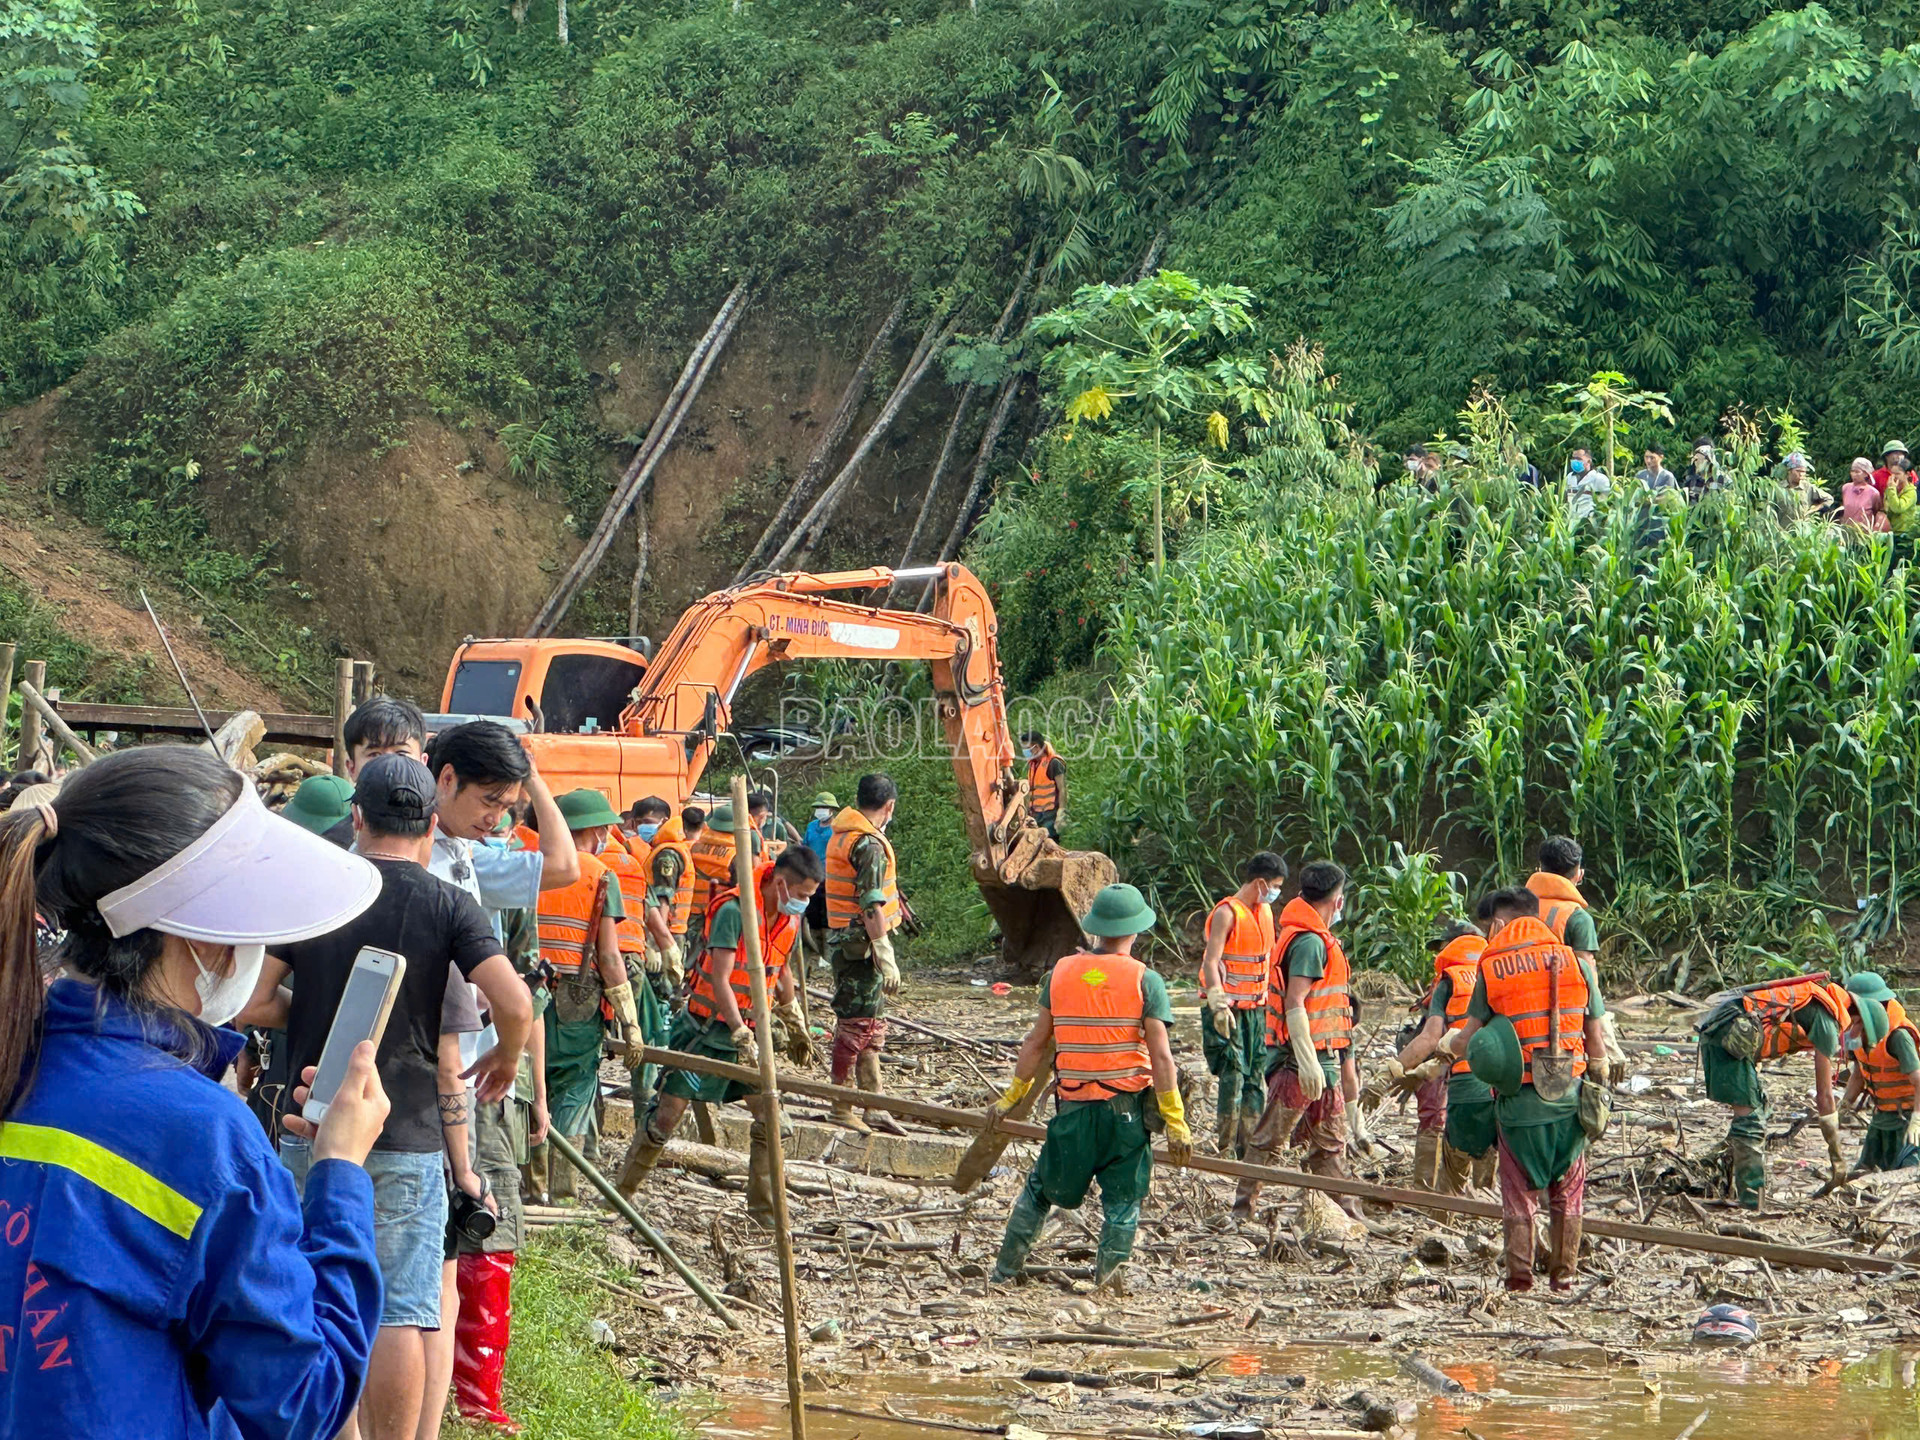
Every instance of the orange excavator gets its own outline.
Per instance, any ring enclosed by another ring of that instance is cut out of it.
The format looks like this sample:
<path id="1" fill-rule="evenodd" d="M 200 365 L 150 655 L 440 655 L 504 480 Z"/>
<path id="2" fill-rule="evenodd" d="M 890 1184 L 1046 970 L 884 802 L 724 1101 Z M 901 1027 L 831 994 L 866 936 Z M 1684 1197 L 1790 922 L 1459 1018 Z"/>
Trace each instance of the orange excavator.
<path id="1" fill-rule="evenodd" d="M 1077 918 L 1117 873 L 1111 859 L 1098 851 L 1066 851 L 1028 817 L 1026 778 L 1009 728 L 994 609 L 982 583 L 962 565 L 950 564 L 910 570 L 875 568 L 840 573 L 771 575 L 708 596 L 688 609 L 650 657 L 626 644 L 566 639 L 465 640 L 454 655 L 441 701 L 447 715 L 504 717 L 520 722 L 541 773 L 556 792 L 583 787 L 600 789 L 619 809 L 652 794 L 679 806 L 694 795 L 716 745 L 728 731 L 734 698 L 747 678 L 766 666 L 814 658 L 929 662 L 945 747 L 951 755 L 972 852 L 972 871 L 1001 930 L 1005 962 L 1018 974 L 1031 977 L 1082 943 Z M 884 608 L 855 598 L 914 581 L 933 584 L 931 613 Z"/>

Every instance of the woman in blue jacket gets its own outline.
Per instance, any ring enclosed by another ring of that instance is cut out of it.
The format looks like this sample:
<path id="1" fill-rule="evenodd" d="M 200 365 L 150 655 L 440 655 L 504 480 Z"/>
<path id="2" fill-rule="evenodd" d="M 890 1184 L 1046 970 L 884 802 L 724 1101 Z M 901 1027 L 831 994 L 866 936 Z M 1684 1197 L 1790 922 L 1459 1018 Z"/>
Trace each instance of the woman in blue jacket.
<path id="1" fill-rule="evenodd" d="M 268 812 L 245 780 L 205 751 L 170 745 L 110 755 L 73 774 L 55 800 L 0 819 L 0 1435 L 331 1438 L 357 1405 L 381 1308 L 370 1181 L 361 1166 L 388 1108 L 365 1044 L 324 1121 L 313 1134 L 316 1159 L 304 1205 L 246 1105 L 219 1083 L 243 1042 L 225 1023 L 249 998 L 267 943 L 328 932 L 365 908 L 379 888 L 373 867 Z M 35 904 L 66 932 L 60 977 L 46 985 L 34 959 Z"/>

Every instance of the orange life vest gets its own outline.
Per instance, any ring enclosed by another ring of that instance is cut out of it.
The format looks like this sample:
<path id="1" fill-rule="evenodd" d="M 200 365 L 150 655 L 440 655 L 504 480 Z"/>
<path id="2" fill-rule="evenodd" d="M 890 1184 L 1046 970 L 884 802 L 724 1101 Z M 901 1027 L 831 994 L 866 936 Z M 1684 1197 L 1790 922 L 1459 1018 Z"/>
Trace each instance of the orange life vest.
<path id="1" fill-rule="evenodd" d="M 1233 923 L 1221 956 L 1224 990 L 1232 998 L 1234 1009 L 1249 1010 L 1265 1005 L 1267 996 L 1268 975 L 1274 941 L 1272 908 L 1264 902 L 1250 908 L 1235 894 L 1220 900 L 1211 915 L 1218 915 L 1223 908 L 1231 914 Z"/>
<path id="2" fill-rule="evenodd" d="M 1274 1048 L 1287 1047 L 1290 1039 L 1285 1016 L 1286 990 L 1285 954 L 1295 938 L 1306 932 L 1319 936 L 1326 948 L 1326 967 L 1323 975 L 1314 981 L 1304 1000 L 1313 1045 L 1316 1051 L 1329 1052 L 1347 1049 L 1351 1045 L 1352 1013 L 1349 991 L 1349 966 L 1342 947 L 1313 906 L 1298 895 L 1287 903 L 1279 918 L 1280 931 L 1273 947 L 1267 997 L 1267 1044 Z"/>
<path id="3" fill-rule="evenodd" d="M 1445 978 L 1452 984 L 1445 1012 L 1447 1030 L 1457 1029 L 1465 1019 L 1476 984 L 1481 957 L 1487 943 L 1483 936 L 1470 934 L 1457 937 L 1442 948 L 1435 957 L 1435 985 L 1428 993 L 1429 1003 L 1439 980 Z M 1453 1065 L 1450 1074 L 1471 1073 L 1464 1056 Z"/>
<path id="4" fill-rule="evenodd" d="M 1051 765 L 1058 757 L 1050 745 L 1043 745 L 1042 749 L 1028 764 L 1029 797 L 1028 804 L 1030 812 L 1040 814 L 1056 812 L 1059 807 L 1058 784 L 1048 773 Z"/>
<path id="5" fill-rule="evenodd" d="M 709 911 L 712 892 L 717 887 L 735 885 L 734 869 L 736 848 L 733 830 L 708 824 L 690 844 L 690 850 L 694 880 L 694 904 L 704 914 Z"/>
<path id="6" fill-rule="evenodd" d="M 542 891 L 538 898 L 537 921 L 541 957 L 560 975 L 580 974 L 588 955 L 594 924 L 604 909 L 602 890 L 609 868 L 597 856 L 579 853 L 580 878 L 568 886 Z"/>
<path id="7" fill-rule="evenodd" d="M 515 825 L 512 830 L 512 834 L 519 842 L 523 850 L 537 852 L 540 848 L 540 842 L 538 834 L 529 827 L 524 825 Z"/>
<path id="8" fill-rule="evenodd" d="M 1811 980 L 1784 981 L 1741 996 L 1741 1007 L 1760 1029 L 1761 1041 L 1756 1060 L 1779 1058 L 1812 1048 L 1806 1034 L 1792 1018 L 1809 1003 L 1817 1003 L 1833 1016 L 1843 1031 L 1850 1021 L 1847 1013 L 1828 988 Z"/>
<path id="9" fill-rule="evenodd" d="M 760 901 L 758 905 L 763 969 L 770 1002 L 781 969 L 787 962 L 799 934 L 796 918 L 775 912 L 765 902 L 767 880 L 774 866 L 768 861 L 759 867 L 754 877 Z M 712 972 L 712 948 L 704 951 L 695 973 L 692 991 L 688 998 L 688 1011 L 701 1020 L 711 1020 L 719 1014 Z M 747 965 L 747 949 L 742 943 L 734 951 L 734 964 L 727 978 L 743 1023 L 753 1025 L 751 978 Z M 705 922 L 710 933 L 716 914 L 728 903 L 739 899 L 737 886 L 717 887 L 709 898 Z"/>
<path id="10" fill-rule="evenodd" d="M 670 851 L 679 857 L 680 865 L 676 891 L 671 903 L 669 930 L 676 935 L 684 935 L 688 927 L 694 894 L 694 874 L 691 856 L 691 844 L 685 839 L 682 819 L 676 815 L 660 824 L 651 843 L 648 868 L 650 882 L 653 874 L 653 862 L 662 851 Z"/>
<path id="11" fill-rule="evenodd" d="M 887 931 L 893 931 L 901 922 L 901 909 L 897 886 L 895 852 L 885 836 L 859 809 L 845 807 L 834 817 L 825 860 L 828 928 L 836 930 L 850 928 L 860 923 L 863 910 L 856 886 L 857 874 L 851 852 L 861 839 L 869 836 L 879 840 L 884 850 L 886 862 L 883 883 L 884 898 L 881 906 Z"/>
<path id="12" fill-rule="evenodd" d="M 1564 942 L 1567 925 L 1574 912 L 1589 908 L 1576 886 L 1564 877 L 1549 872 L 1539 871 L 1530 876 L 1526 882 L 1526 888 L 1542 901 L 1541 920 L 1560 939 Z"/>
<path id="13" fill-rule="evenodd" d="M 1586 1068 L 1584 1026 L 1590 997 L 1584 973 L 1572 952 L 1542 920 L 1524 916 L 1510 921 L 1482 952 L 1478 968 L 1490 1008 L 1512 1021 L 1521 1044 L 1524 1062 L 1522 1083 L 1532 1083 L 1531 1058 L 1548 1043 L 1551 989 L 1550 966 L 1557 964 L 1560 970 L 1560 1050 L 1571 1053 L 1573 1074 L 1583 1074 Z"/>
<path id="14" fill-rule="evenodd" d="M 1859 1057 L 1866 1086 L 1879 1112 L 1909 1111 L 1915 1103 L 1916 1084 L 1914 1075 L 1903 1072 L 1890 1050 L 1890 1043 L 1895 1034 L 1906 1032 L 1920 1047 L 1920 1031 L 1909 1019 L 1899 1000 L 1888 1000 L 1885 1004 L 1889 1022 L 1888 1034 L 1869 1052 L 1858 1041 L 1852 1048 Z"/>
<path id="15" fill-rule="evenodd" d="M 615 922 L 622 955 L 642 955 L 646 947 L 646 936 L 643 920 L 649 873 L 646 865 L 626 848 L 611 839 L 598 858 L 618 877 L 625 916 Z"/>
<path id="16" fill-rule="evenodd" d="M 1047 1004 L 1052 1017 L 1056 1052 L 1054 1066 L 1062 1101 L 1101 1100 L 1118 1093 L 1142 1091 L 1151 1085 L 1152 1075 L 1144 1025 L 1144 963 L 1129 956 L 1080 952 L 1061 958 L 1050 975 Z"/>

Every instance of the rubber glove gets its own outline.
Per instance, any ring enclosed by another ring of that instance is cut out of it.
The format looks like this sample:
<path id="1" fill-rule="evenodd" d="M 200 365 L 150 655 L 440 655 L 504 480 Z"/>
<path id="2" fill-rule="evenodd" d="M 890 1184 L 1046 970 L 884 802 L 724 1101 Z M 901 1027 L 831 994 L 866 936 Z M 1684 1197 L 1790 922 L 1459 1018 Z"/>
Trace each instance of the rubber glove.
<path id="1" fill-rule="evenodd" d="M 1308 1016 L 1303 1006 L 1295 1005 L 1287 1009 L 1286 1016 L 1290 1048 L 1297 1067 L 1299 1085 L 1303 1096 L 1310 1104 L 1318 1101 L 1326 1091 L 1324 1073 L 1318 1053 L 1313 1047 Z"/>
<path id="2" fill-rule="evenodd" d="M 1355 1106 L 1350 1113 L 1350 1126 L 1352 1138 L 1355 1148 L 1364 1155 L 1371 1157 L 1375 1154 L 1376 1143 L 1370 1133 L 1367 1118 L 1367 1112 L 1364 1106 Z"/>
<path id="3" fill-rule="evenodd" d="M 1168 1159 L 1174 1164 L 1185 1165 L 1191 1161 L 1193 1150 L 1193 1138 L 1185 1116 L 1183 1100 L 1177 1088 L 1155 1094 L 1164 1127 L 1165 1145 Z"/>
<path id="4" fill-rule="evenodd" d="M 676 940 L 670 942 L 663 952 L 665 964 L 665 973 L 671 986 L 677 989 L 684 979 L 685 971 L 684 965 L 685 955 L 682 945 Z"/>
<path id="5" fill-rule="evenodd" d="M 749 1068 L 759 1068 L 759 1055 L 754 1033 L 750 1026 L 743 1024 L 730 1030 L 730 1037 L 738 1052 L 738 1063 Z"/>
<path id="6" fill-rule="evenodd" d="M 814 1058 L 811 1034 L 798 1002 L 795 998 L 784 1002 L 776 1010 L 776 1015 L 786 1030 L 786 1054 L 794 1064 L 808 1064 Z"/>
<path id="7" fill-rule="evenodd" d="M 1418 1089 L 1447 1072 L 1455 1062 L 1455 1057 L 1442 1050 L 1437 1051 L 1426 1060 L 1410 1070 L 1403 1069 L 1400 1083 L 1402 1087 L 1410 1091 Z"/>
<path id="8" fill-rule="evenodd" d="M 1210 1012 L 1210 1022 L 1216 1034 L 1223 1040 L 1232 1041 L 1234 1033 L 1233 1005 L 1231 999 L 1223 989 L 1210 989 L 1205 994 L 1205 1002 Z"/>
<path id="9" fill-rule="evenodd" d="M 889 997 L 897 995 L 901 988 L 901 978 L 890 933 L 872 942 L 872 956 L 881 978 L 883 991 Z"/>
<path id="10" fill-rule="evenodd" d="M 649 936 L 645 944 L 644 959 L 644 969 L 647 974 L 654 975 L 662 973 L 666 962 L 655 941 Z"/>
<path id="11" fill-rule="evenodd" d="M 1920 1144 L 1920 1107 L 1916 1107 L 1909 1115 L 1904 1138 L 1905 1147 L 1913 1147 Z"/>
<path id="12" fill-rule="evenodd" d="M 1844 1184 L 1850 1172 L 1841 1146 L 1839 1114 L 1837 1110 L 1816 1116 L 1819 1128 L 1825 1141 L 1830 1161 L 1830 1173 L 1833 1185 Z"/>
<path id="13" fill-rule="evenodd" d="M 1382 1068 L 1369 1078 L 1361 1093 L 1360 1104 L 1363 1109 L 1376 1109 L 1384 1103 L 1389 1091 L 1402 1081 L 1406 1072 L 1400 1061 L 1395 1057 L 1388 1060 Z"/>
<path id="14" fill-rule="evenodd" d="M 644 1063 L 645 1040 L 642 1032 L 631 982 L 623 982 L 618 985 L 605 988 L 604 994 L 623 1028 L 623 1061 L 632 1070 Z"/>
<path id="15" fill-rule="evenodd" d="M 1033 1088 L 1034 1081 L 1016 1076 L 988 1109 L 990 1119 L 996 1120 L 1008 1114 Z"/>

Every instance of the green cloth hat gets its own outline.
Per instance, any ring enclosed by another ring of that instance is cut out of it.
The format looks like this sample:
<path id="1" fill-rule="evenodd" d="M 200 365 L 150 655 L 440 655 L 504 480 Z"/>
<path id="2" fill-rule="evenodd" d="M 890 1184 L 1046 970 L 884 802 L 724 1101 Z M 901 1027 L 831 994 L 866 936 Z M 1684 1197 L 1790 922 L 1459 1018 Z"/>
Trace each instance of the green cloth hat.
<path id="1" fill-rule="evenodd" d="M 710 828 L 716 828 L 731 831 L 734 827 L 734 815 L 729 803 L 715 808 L 709 813 L 706 824 Z"/>
<path id="2" fill-rule="evenodd" d="M 836 809 L 840 808 L 840 803 L 831 792 L 823 790 L 814 796 L 811 802 L 811 808 L 827 807 Z"/>
<path id="3" fill-rule="evenodd" d="M 1471 1073 L 1504 1098 L 1512 1098 L 1520 1093 L 1524 1071 L 1524 1061 L 1521 1043 L 1511 1020 L 1503 1015 L 1498 1015 L 1476 1031 L 1468 1045 L 1466 1057 Z"/>
<path id="4" fill-rule="evenodd" d="M 1890 1020 L 1885 1003 L 1895 998 L 1882 976 L 1875 972 L 1867 971 L 1858 973 L 1848 978 L 1844 985 L 1853 999 L 1866 1047 L 1871 1050 L 1885 1039 L 1890 1029 Z"/>
<path id="5" fill-rule="evenodd" d="M 279 814 L 311 833 L 323 834 L 350 816 L 354 785 L 344 777 L 329 774 L 307 778 Z"/>
<path id="6" fill-rule="evenodd" d="M 1864 971 L 1850 976 L 1845 982 L 1845 989 L 1858 998 L 1878 1001 L 1882 1003 L 1898 998 L 1878 972 Z"/>
<path id="7" fill-rule="evenodd" d="M 571 831 L 579 831 L 601 826 L 617 826 L 621 819 L 612 808 L 605 795 L 596 790 L 583 787 L 557 797 L 556 804 Z"/>
<path id="8" fill-rule="evenodd" d="M 1091 908 L 1081 922 L 1081 929 L 1089 935 L 1102 938 L 1116 938 L 1136 935 L 1152 930 L 1158 919 L 1137 887 L 1127 884 L 1114 884 L 1105 887 L 1098 893 Z"/>

